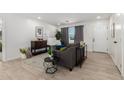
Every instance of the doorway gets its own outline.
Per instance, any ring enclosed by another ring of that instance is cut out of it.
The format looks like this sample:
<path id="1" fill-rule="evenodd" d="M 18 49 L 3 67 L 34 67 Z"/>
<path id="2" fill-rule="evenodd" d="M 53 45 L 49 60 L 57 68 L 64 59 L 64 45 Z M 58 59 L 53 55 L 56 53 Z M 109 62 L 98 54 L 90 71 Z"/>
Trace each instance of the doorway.
<path id="1" fill-rule="evenodd" d="M 108 21 L 99 21 L 94 24 L 93 37 L 92 41 L 93 43 L 93 52 L 99 52 L 108 53 Z"/>

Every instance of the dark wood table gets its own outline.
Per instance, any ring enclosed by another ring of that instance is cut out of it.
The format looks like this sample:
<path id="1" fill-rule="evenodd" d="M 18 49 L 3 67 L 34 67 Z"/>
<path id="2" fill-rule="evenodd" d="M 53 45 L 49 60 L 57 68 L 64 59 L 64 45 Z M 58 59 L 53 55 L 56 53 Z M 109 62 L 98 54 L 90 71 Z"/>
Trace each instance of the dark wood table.
<path id="1" fill-rule="evenodd" d="M 48 48 L 47 41 L 48 40 L 37 40 L 35 41 L 31 41 L 31 51 L 33 55 L 41 54 L 42 53 L 47 52 L 47 46 Z M 43 48 L 45 48 L 44 52 L 43 49 Z"/>
<path id="2" fill-rule="evenodd" d="M 87 57 L 87 45 L 82 46 L 84 47 L 77 47 L 76 50 L 76 63 L 77 67 L 79 64 L 81 68 L 83 62 L 84 62 Z"/>

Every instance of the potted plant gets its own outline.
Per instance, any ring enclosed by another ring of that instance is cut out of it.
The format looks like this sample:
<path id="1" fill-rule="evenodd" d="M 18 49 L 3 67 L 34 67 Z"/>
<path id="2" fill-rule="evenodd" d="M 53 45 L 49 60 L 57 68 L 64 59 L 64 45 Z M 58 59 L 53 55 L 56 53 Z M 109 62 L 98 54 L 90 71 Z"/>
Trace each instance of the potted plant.
<path id="1" fill-rule="evenodd" d="M 27 49 L 25 48 L 20 48 L 20 53 L 22 54 L 20 54 L 22 59 L 26 59 L 26 57 Z"/>
<path id="2" fill-rule="evenodd" d="M 53 54 L 52 53 L 51 47 L 50 49 L 49 47 L 48 54 L 50 58 L 51 58 Z"/>
<path id="3" fill-rule="evenodd" d="M 59 31 L 57 31 L 56 35 L 55 33 L 56 40 L 61 40 L 61 32 Z"/>

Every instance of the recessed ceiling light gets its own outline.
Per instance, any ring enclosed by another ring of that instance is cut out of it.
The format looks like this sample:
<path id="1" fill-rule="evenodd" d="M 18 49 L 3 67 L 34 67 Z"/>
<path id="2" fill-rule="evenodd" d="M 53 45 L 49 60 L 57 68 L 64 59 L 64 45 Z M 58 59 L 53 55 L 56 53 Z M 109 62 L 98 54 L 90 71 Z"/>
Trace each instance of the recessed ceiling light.
<path id="1" fill-rule="evenodd" d="M 116 16 L 120 16 L 122 14 L 118 13 L 117 12 Z"/>
<path id="2" fill-rule="evenodd" d="M 41 17 L 37 17 L 37 19 L 41 19 Z"/>
<path id="3" fill-rule="evenodd" d="M 101 16 L 97 16 L 96 19 L 101 19 Z"/>

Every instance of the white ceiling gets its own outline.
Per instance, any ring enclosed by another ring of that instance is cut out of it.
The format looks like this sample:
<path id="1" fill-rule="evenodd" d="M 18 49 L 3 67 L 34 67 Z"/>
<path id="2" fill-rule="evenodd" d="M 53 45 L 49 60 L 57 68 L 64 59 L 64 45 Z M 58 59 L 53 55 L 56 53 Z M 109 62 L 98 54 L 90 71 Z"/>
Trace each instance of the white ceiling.
<path id="1" fill-rule="evenodd" d="M 53 25 L 57 26 L 58 24 L 63 25 L 75 23 L 78 23 L 86 21 L 96 20 L 97 15 L 98 16 L 101 16 L 101 19 L 105 19 L 109 18 L 109 16 L 113 14 L 110 13 L 30 13 L 26 14 L 23 14 L 24 16 L 33 18 L 37 19 L 37 17 L 41 17 L 41 19 L 40 20 L 44 22 L 46 22 Z M 68 21 L 70 22 L 65 22 Z"/>

